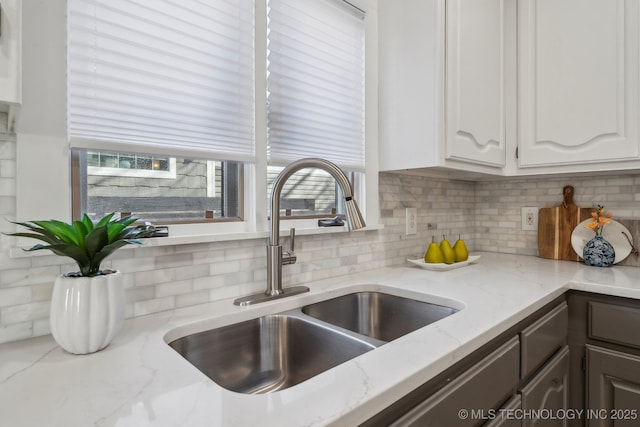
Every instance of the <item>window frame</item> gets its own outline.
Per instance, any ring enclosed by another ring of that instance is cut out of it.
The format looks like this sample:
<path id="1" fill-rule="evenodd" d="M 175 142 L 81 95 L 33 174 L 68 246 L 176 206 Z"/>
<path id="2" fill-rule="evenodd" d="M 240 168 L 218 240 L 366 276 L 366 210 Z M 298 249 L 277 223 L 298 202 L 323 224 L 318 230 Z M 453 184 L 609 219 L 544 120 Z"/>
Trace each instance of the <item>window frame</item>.
<path id="1" fill-rule="evenodd" d="M 65 0 L 52 0 L 42 5 L 25 5 L 23 13 L 26 27 L 34 30 L 24 34 L 25 45 L 30 47 L 24 51 L 23 81 L 26 88 L 17 126 L 16 163 L 16 211 L 18 220 L 55 218 L 69 221 L 72 217 L 72 188 L 71 184 L 72 164 L 66 125 L 66 108 L 58 108 L 66 105 L 66 29 Z M 211 240 L 251 238 L 268 232 L 266 176 L 267 165 L 266 152 L 266 109 L 260 107 L 266 105 L 266 1 L 256 1 L 255 20 L 255 62 L 262 65 L 255 67 L 255 136 L 256 163 L 245 163 L 243 170 L 244 192 L 242 199 L 244 206 L 244 221 L 170 225 L 170 236 L 185 237 L 180 242 L 198 241 L 206 236 Z M 378 91 L 378 73 L 377 6 L 375 0 L 349 0 L 357 7 L 365 11 L 365 145 L 365 193 L 356 199 L 370 228 L 375 228 L 379 221 L 378 190 Z M 41 79 L 41 69 L 48 70 L 48 79 Z M 308 227 L 304 220 L 294 226 L 303 228 Z M 282 224 L 286 228 L 288 221 Z"/>

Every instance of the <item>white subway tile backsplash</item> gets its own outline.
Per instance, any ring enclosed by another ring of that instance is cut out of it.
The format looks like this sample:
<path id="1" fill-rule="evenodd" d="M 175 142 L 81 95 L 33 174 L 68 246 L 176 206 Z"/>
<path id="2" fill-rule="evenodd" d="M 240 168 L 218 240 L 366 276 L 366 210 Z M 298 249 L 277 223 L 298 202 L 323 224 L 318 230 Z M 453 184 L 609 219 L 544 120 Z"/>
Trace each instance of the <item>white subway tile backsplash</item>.
<path id="1" fill-rule="evenodd" d="M 406 262 L 407 258 L 421 258 L 432 237 L 439 241 L 444 233 L 452 243 L 460 233 L 470 249 L 537 256 L 537 232 L 520 230 L 520 211 L 523 206 L 551 207 L 562 202 L 562 187 L 568 184 L 575 185 L 575 203 L 586 208 L 602 203 L 631 230 L 637 242 L 640 237 L 640 173 L 633 175 L 510 178 L 475 182 L 382 173 L 379 178 L 381 230 L 305 236 L 297 236 L 298 263 L 283 267 L 283 284 L 287 286 Z M 109 259 L 103 266 L 122 270 L 127 297 L 126 316 L 131 317 L 228 298 L 233 298 L 264 290 L 266 286 L 265 238 L 173 246 L 125 248 Z M 75 265 L 52 255 L 9 258 L 9 252 L 14 244 L 12 238 L 0 235 L 0 343 L 42 335 L 49 333 L 48 313 L 53 280 L 60 272 L 78 269 Z M 0 142 L 0 215 L 11 217 L 15 212 L 15 142 Z M 405 236 L 405 210 L 408 206 L 418 209 L 418 234 Z M 0 227 L 0 231 L 9 232 L 15 228 L 5 221 Z M 638 259 L 629 257 L 623 264 L 639 266 Z"/>
<path id="2" fill-rule="evenodd" d="M 162 283 L 166 283 L 171 282 L 176 280 L 175 274 L 175 270 L 171 269 L 157 269 L 159 270 L 154 270 L 138 272 L 134 274 L 134 283 L 136 287 L 141 286 L 147 286 Z"/>
<path id="3" fill-rule="evenodd" d="M 46 335 L 51 333 L 51 328 L 50 323 L 48 315 L 46 318 L 42 319 L 34 320 L 32 329 L 33 331 L 33 336 L 39 336 Z"/>
<path id="4" fill-rule="evenodd" d="M 41 319 L 48 318 L 49 316 L 50 305 L 51 305 L 50 301 L 42 301 L 44 302 L 39 302 L 13 305 L 0 308 L 0 324 L 7 325 L 26 322 Z"/>
<path id="5" fill-rule="evenodd" d="M 210 302 L 209 296 L 211 291 L 205 290 L 200 290 L 192 292 L 180 294 L 175 296 L 175 302 L 176 308 L 186 307 L 205 303 Z"/>
<path id="6" fill-rule="evenodd" d="M 211 276 L 195 279 L 193 279 L 193 291 L 204 290 L 209 290 L 219 288 L 224 286 L 224 276 L 220 275 L 221 276 Z"/>
<path id="7" fill-rule="evenodd" d="M 24 304 L 30 302 L 32 298 L 32 291 L 31 287 L 14 287 L 12 288 L 0 289 L 0 308 L 5 307 Z"/>
<path id="8" fill-rule="evenodd" d="M 134 317 L 147 315 L 150 314 L 173 309 L 176 307 L 175 302 L 175 296 L 167 296 L 169 297 L 158 298 L 142 301 L 134 302 L 133 307 L 133 313 Z"/>
<path id="9" fill-rule="evenodd" d="M 39 335 L 34 334 L 33 326 L 33 322 L 29 321 L 16 324 L 4 324 L 4 323 L 0 325 L 0 343 L 8 342 L 26 339 Z"/>
<path id="10" fill-rule="evenodd" d="M 0 270 L 0 288 L 27 286 L 44 283 L 52 283 L 60 272 L 60 266 L 53 266 L 51 267 L 44 267 L 32 268 L 26 267 L 14 269 Z M 30 265 L 31 258 L 24 258 L 20 261 L 26 262 L 26 266 Z"/>
<path id="11" fill-rule="evenodd" d="M 194 265 L 176 268 L 174 269 L 175 273 L 175 280 L 185 280 L 206 277 L 210 276 L 210 266 L 206 264 L 200 265 Z"/>
<path id="12" fill-rule="evenodd" d="M 173 296 L 190 293 L 192 290 L 192 282 L 189 280 L 185 280 L 183 281 L 176 281 L 167 283 L 159 284 L 154 286 L 155 290 L 155 298 L 162 298 L 168 296 Z"/>

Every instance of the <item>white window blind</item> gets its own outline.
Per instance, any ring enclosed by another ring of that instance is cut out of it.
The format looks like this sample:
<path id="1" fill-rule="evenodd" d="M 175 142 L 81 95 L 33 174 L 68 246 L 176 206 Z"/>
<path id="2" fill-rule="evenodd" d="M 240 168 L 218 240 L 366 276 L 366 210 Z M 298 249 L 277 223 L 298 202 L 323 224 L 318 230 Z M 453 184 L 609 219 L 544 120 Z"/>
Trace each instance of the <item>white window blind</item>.
<path id="1" fill-rule="evenodd" d="M 349 170 L 364 170 L 364 14 L 341 0 L 268 0 L 268 156 L 270 164 L 281 165 L 305 157 L 323 157 Z"/>
<path id="2" fill-rule="evenodd" d="M 250 0 L 165 0 L 161 1 L 115 0 L 69 0 L 69 41 L 68 52 L 69 74 L 69 130 L 71 146 L 77 148 L 169 154 L 242 161 L 254 159 L 254 2 Z"/>

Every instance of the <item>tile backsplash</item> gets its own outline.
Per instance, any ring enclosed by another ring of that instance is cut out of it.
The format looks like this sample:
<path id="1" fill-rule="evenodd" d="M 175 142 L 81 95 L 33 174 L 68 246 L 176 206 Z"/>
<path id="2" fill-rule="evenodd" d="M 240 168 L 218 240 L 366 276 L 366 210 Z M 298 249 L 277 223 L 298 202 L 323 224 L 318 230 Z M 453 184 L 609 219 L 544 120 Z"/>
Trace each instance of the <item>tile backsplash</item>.
<path id="1" fill-rule="evenodd" d="M 559 204 L 563 186 L 570 183 L 576 187 L 575 202 L 583 208 L 602 203 L 639 238 L 636 218 L 640 218 L 640 172 L 636 175 L 618 175 L 605 177 L 500 179 L 478 182 L 385 173 L 380 174 L 380 216 L 384 229 L 378 230 L 296 237 L 298 263 L 283 267 L 283 282 L 285 286 L 393 265 L 404 264 L 407 257 L 420 258 L 433 235 L 439 240 L 444 233 L 452 243 L 460 233 L 471 251 L 485 251 L 537 255 L 537 232 L 520 230 L 522 206 L 550 207 Z M 266 280 L 265 239 L 140 248 L 126 248 L 113 255 L 103 266 L 120 269 L 125 277 L 127 293 L 127 317 L 133 317 L 225 298 L 233 298 L 265 289 Z M 53 280 L 61 272 L 73 270 L 74 266 L 63 259 L 52 255 L 10 258 L 9 254 L 14 239 L 0 233 L 0 343 L 49 334 L 48 316 Z M 8 220 L 15 220 L 15 140 L 0 140 L 0 215 Z M 409 206 L 418 210 L 418 234 L 405 236 L 405 210 Z M 15 231 L 12 224 L 2 219 L 0 232 Z M 625 264 L 639 266 L 637 259 L 630 257 Z"/>
<path id="2" fill-rule="evenodd" d="M 640 171 L 623 175 L 611 175 L 583 176 L 579 175 L 544 177 L 512 178 L 477 183 L 475 193 L 475 249 L 484 251 L 530 255 L 537 255 L 537 231 L 521 231 L 521 208 L 527 206 L 542 208 L 559 206 L 563 201 L 562 190 L 566 185 L 572 185 L 574 189 L 574 204 L 584 208 L 593 208 L 600 204 L 613 214 L 613 219 L 627 227 L 632 235 L 636 246 L 640 236 Z M 640 266 L 638 257 L 631 255 L 619 265 Z"/>

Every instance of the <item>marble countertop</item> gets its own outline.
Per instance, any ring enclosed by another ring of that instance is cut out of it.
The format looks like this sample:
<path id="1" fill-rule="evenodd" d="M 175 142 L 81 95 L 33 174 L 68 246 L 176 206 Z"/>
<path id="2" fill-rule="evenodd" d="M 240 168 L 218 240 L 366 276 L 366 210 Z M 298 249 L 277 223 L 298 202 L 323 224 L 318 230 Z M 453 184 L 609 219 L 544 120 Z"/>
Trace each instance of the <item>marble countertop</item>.
<path id="1" fill-rule="evenodd" d="M 407 265 L 309 283 L 310 293 L 248 307 L 234 307 L 231 299 L 127 320 L 123 329 L 109 347 L 93 355 L 73 356 L 62 351 L 49 336 L 0 345 L 0 416 L 3 424 L 13 426 L 191 426 L 353 426 L 367 419 L 568 290 L 574 289 L 640 299 L 640 269 L 631 267 L 595 268 L 574 262 L 546 260 L 535 257 L 482 253 L 478 263 L 450 271 L 430 271 Z M 399 295 L 416 294 L 434 302 L 452 302 L 465 307 L 455 314 L 342 364 L 293 387 L 267 395 L 247 395 L 224 390 L 179 356 L 165 342 L 186 334 L 295 308 L 302 305 L 359 290 L 375 290 L 381 287 Z"/>

